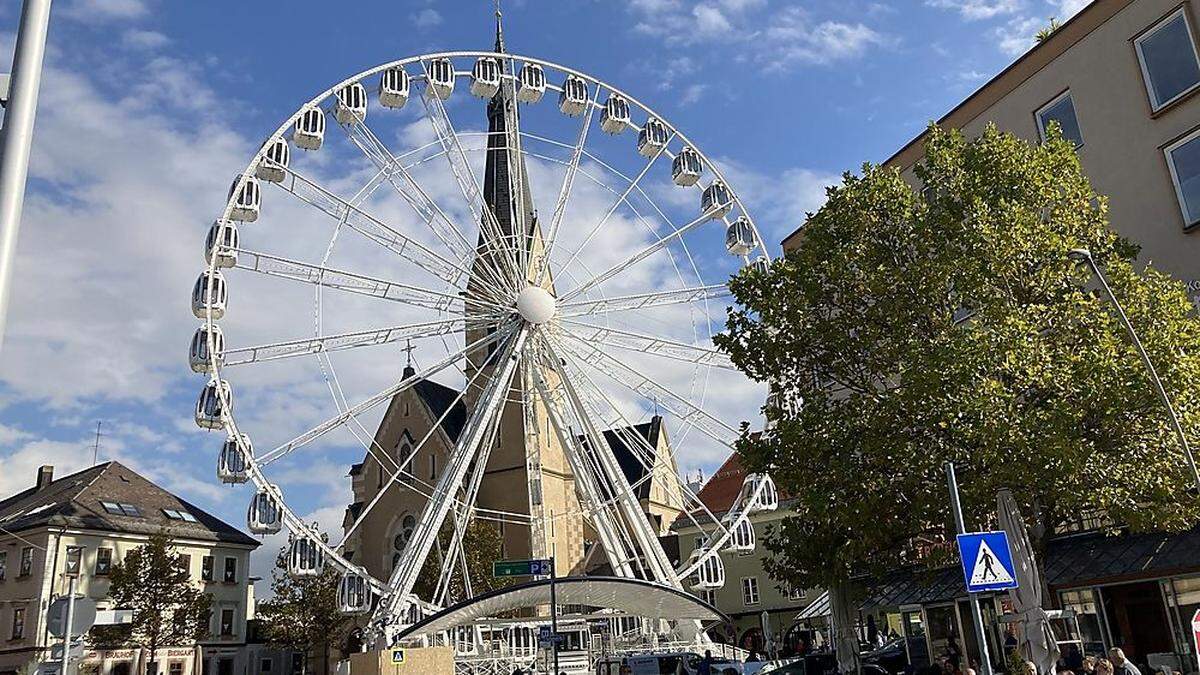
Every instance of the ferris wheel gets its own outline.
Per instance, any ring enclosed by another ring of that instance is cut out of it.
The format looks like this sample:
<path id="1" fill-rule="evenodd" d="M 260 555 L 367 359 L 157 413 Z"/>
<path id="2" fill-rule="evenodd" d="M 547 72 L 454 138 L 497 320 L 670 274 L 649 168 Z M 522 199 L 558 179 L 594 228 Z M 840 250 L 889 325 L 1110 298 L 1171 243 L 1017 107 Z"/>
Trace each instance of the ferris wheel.
<path id="1" fill-rule="evenodd" d="M 496 50 L 423 54 L 386 63 L 347 78 L 313 97 L 280 125 L 234 180 L 224 209 L 209 230 L 191 305 L 201 323 L 190 342 L 189 365 L 207 378 L 195 407 L 195 422 L 204 429 L 225 431 L 216 472 L 221 483 L 254 483 L 247 526 L 256 535 L 290 532 L 288 574 L 314 577 L 330 566 L 340 571 L 339 605 L 346 614 L 367 615 L 380 631 L 414 623 L 447 605 L 446 580 L 461 565 L 463 530 L 472 519 L 532 518 L 478 507 L 479 483 L 505 417 L 518 410 L 525 446 L 553 443 L 567 460 L 577 494 L 576 511 L 539 515 L 544 520 L 581 519 L 596 535 L 614 573 L 698 592 L 725 584 L 721 552 L 754 550 L 753 512 L 775 509 L 779 499 L 768 475 L 749 475 L 731 509 L 716 516 L 677 475 L 680 517 L 700 523 L 708 534 L 684 561 L 670 560 L 637 499 L 639 485 L 665 470 L 637 425 L 653 414 L 672 430 L 671 452 L 686 460 L 693 447 L 731 451 L 739 430 L 722 410 L 740 375 L 710 341 L 725 313 L 729 275 L 770 264 L 762 239 L 741 199 L 713 161 L 665 118 L 606 81 L 549 61 L 505 52 L 498 30 Z M 321 458 L 368 454 L 389 470 L 378 495 L 395 486 L 420 492 L 427 502 L 398 545 L 389 574 L 373 573 L 346 548 L 379 499 L 348 516 L 342 540 L 319 534 L 280 487 L 320 471 L 295 461 L 307 453 Z M 434 434 L 432 430 L 401 455 L 379 445 L 371 428 L 395 397 L 430 379 L 453 383 L 456 394 L 438 424 L 461 402 L 466 416 L 441 468 L 415 478 L 408 466 Z M 453 532 L 433 597 L 418 597 L 413 587 L 446 526 Z M 485 110 L 499 121 L 481 131 Z M 627 458 L 615 456 L 613 437 L 626 449 Z M 621 460 L 642 468 L 631 478 Z M 311 403 L 320 388 L 324 408 Z"/>

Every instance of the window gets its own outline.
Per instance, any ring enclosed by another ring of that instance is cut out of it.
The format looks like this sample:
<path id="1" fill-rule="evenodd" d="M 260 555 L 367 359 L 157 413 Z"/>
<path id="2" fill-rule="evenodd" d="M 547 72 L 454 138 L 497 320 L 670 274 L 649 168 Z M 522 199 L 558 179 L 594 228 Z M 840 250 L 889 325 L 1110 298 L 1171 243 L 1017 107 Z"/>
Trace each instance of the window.
<path id="1" fill-rule="evenodd" d="M 412 453 L 412 446 L 406 441 L 399 446 L 397 453 L 397 459 L 399 463 L 398 471 L 400 471 L 400 480 L 409 485 L 413 485 L 415 481 L 415 476 L 413 471 L 417 470 L 414 461 L 407 461 Z M 407 467 L 410 470 L 403 470 Z"/>
<path id="2" fill-rule="evenodd" d="M 785 587 L 788 599 L 792 601 L 798 601 L 803 599 L 805 595 L 805 590 L 802 588 L 798 588 L 788 584 Z"/>
<path id="3" fill-rule="evenodd" d="M 162 511 L 167 518 L 173 520 L 179 520 L 194 523 L 199 521 L 189 512 L 185 510 L 163 509 Z"/>
<path id="4" fill-rule="evenodd" d="M 180 554 L 178 560 L 181 569 L 187 574 L 190 580 L 191 560 L 191 555 L 187 554 Z"/>
<path id="5" fill-rule="evenodd" d="M 1069 91 L 1055 98 L 1037 111 L 1036 117 L 1039 134 L 1042 141 L 1046 141 L 1049 127 L 1052 122 L 1057 122 L 1060 126 L 1063 138 L 1074 143 L 1076 148 L 1083 146 L 1083 140 L 1076 116 L 1075 108 Z"/>
<path id="6" fill-rule="evenodd" d="M 220 623 L 220 636 L 233 636 L 234 614 L 234 609 L 222 609 Z"/>
<path id="7" fill-rule="evenodd" d="M 169 668 L 168 675 L 182 675 L 183 671 L 183 662 L 177 661 L 173 661 L 169 663 Z"/>
<path id="8" fill-rule="evenodd" d="M 223 581 L 227 583 L 233 583 L 237 582 L 237 559 L 233 557 L 226 557 L 224 561 L 224 568 Z"/>
<path id="9" fill-rule="evenodd" d="M 760 602 L 757 577 L 743 577 L 742 583 L 743 604 L 747 606 L 756 605 Z"/>
<path id="10" fill-rule="evenodd" d="M 291 668 L 293 675 L 299 675 L 304 672 L 305 658 L 303 652 L 293 652 L 291 656 Z"/>
<path id="11" fill-rule="evenodd" d="M 106 576 L 110 573 L 112 562 L 113 549 L 101 547 L 97 549 L 97 556 L 94 571 L 94 576 Z"/>
<path id="12" fill-rule="evenodd" d="M 711 589 L 705 589 L 700 591 L 699 597 L 709 605 L 716 606 L 716 591 Z"/>
<path id="13" fill-rule="evenodd" d="M 214 556 L 202 556 L 201 580 L 212 582 L 214 578 Z"/>
<path id="14" fill-rule="evenodd" d="M 4 581 L 6 577 L 7 557 L 7 552 L 0 552 L 0 581 Z"/>
<path id="15" fill-rule="evenodd" d="M 260 661 L 260 672 L 265 673 L 270 673 L 273 669 L 273 660 L 270 658 L 262 658 Z"/>
<path id="16" fill-rule="evenodd" d="M 34 551 L 32 547 L 23 547 L 21 553 L 21 559 L 18 577 L 26 577 L 31 576 L 33 564 L 33 555 Z"/>
<path id="17" fill-rule="evenodd" d="M 1157 111 L 1200 85 L 1200 66 L 1185 12 L 1182 7 L 1135 39 L 1135 45 L 1153 110 Z"/>
<path id="18" fill-rule="evenodd" d="M 437 480 L 437 458 L 435 454 L 431 454 L 429 458 L 430 472 L 430 480 Z"/>
<path id="19" fill-rule="evenodd" d="M 134 517 L 140 517 L 143 515 L 137 507 L 131 504 L 105 501 L 101 501 L 101 506 L 107 513 L 115 515 L 122 515 Z"/>
<path id="20" fill-rule="evenodd" d="M 14 608 L 13 613 L 11 639 L 15 640 L 22 639 L 24 635 L 25 621 L 25 608 Z"/>
<path id="21" fill-rule="evenodd" d="M 1169 146 L 1165 150 L 1167 161 L 1177 194 L 1186 227 L 1200 223 L 1200 129 Z"/>

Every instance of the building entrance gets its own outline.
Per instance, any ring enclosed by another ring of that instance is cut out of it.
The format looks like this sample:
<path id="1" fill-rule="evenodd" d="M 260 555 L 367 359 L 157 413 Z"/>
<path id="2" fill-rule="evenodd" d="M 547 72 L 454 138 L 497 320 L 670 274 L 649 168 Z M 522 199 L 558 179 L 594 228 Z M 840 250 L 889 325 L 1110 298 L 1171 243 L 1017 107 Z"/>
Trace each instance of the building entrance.
<path id="1" fill-rule="evenodd" d="M 1148 581 L 1137 583 L 1104 587 L 1105 609 L 1112 635 L 1114 645 L 1123 649 L 1129 658 L 1140 665 L 1146 664 L 1148 654 L 1174 652 L 1170 630 L 1158 581 Z"/>

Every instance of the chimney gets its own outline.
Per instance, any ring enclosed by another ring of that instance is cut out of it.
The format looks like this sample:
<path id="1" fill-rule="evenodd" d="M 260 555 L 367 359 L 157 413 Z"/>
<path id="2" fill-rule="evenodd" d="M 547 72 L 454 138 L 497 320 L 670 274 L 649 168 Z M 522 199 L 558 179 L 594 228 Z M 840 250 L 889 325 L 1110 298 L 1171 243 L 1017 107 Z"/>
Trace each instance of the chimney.
<path id="1" fill-rule="evenodd" d="M 53 480 L 53 475 L 54 467 L 51 465 L 42 465 L 38 470 L 36 488 L 37 490 L 41 490 L 50 484 Z"/>

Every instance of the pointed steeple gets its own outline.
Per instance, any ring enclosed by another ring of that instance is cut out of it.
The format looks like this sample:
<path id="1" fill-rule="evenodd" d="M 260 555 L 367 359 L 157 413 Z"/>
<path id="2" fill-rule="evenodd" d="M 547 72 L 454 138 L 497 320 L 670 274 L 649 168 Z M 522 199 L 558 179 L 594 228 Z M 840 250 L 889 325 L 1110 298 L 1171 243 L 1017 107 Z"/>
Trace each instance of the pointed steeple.
<path id="1" fill-rule="evenodd" d="M 496 34 L 494 51 L 498 53 L 505 53 L 502 28 L 502 13 L 500 7 L 500 0 L 496 0 L 495 6 L 496 30 Z"/>

